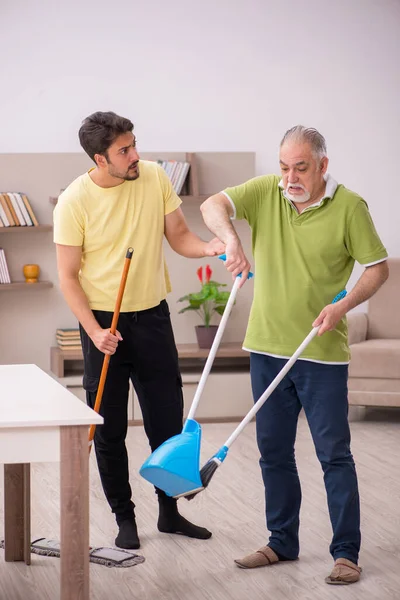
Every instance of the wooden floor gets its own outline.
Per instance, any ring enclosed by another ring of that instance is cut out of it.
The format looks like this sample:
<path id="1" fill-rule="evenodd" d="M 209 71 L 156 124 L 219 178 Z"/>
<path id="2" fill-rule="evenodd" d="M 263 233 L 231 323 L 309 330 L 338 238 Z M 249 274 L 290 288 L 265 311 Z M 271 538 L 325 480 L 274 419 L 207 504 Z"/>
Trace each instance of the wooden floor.
<path id="1" fill-rule="evenodd" d="M 297 457 L 303 492 L 301 531 L 301 557 L 299 561 L 246 572 L 234 566 L 233 560 L 265 544 L 268 539 L 264 519 L 263 493 L 254 438 L 254 424 L 250 424 L 231 450 L 229 457 L 216 473 L 208 490 L 191 502 L 180 500 L 180 510 L 186 517 L 213 530 L 213 537 L 205 542 L 159 533 L 156 528 L 157 502 L 151 486 L 137 475 L 137 470 L 148 453 L 146 440 L 142 428 L 130 427 L 128 436 L 131 475 L 142 547 L 139 552 L 147 558 L 143 564 L 123 570 L 91 564 L 91 599 L 96 600 L 287 600 L 360 600 L 400 600 L 400 412 L 370 411 L 363 421 L 352 422 L 353 450 L 357 465 L 362 503 L 362 523 L 363 543 L 360 563 L 364 569 L 362 580 L 357 585 L 336 587 L 325 585 L 324 578 L 331 570 L 332 562 L 328 549 L 331 534 L 320 467 L 316 459 L 305 419 L 300 419 L 297 447 Z M 30 568 L 21 563 L 4 563 L 4 552 L 0 549 L 0 600 L 57 600 L 59 596 L 59 559 L 33 555 Z M 32 472 L 32 537 L 59 538 L 59 473 L 56 464 L 34 465 Z M 117 531 L 100 486 L 93 452 L 91 462 L 91 526 L 90 541 L 92 545 L 111 545 Z M 207 458 L 222 444 L 233 428 L 233 424 L 203 425 L 203 459 Z"/>

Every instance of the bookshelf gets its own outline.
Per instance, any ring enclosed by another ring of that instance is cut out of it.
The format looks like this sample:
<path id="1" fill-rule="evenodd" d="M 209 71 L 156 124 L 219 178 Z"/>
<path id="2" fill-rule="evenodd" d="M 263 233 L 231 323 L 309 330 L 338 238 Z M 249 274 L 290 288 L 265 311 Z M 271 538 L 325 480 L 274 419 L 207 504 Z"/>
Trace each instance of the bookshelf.
<path id="1" fill-rule="evenodd" d="M 39 281 L 36 283 L 28 283 L 21 281 L 20 282 L 4 283 L 0 283 L 0 292 L 12 291 L 31 290 L 38 289 L 49 288 L 53 287 L 53 283 L 48 281 Z"/>
<path id="2" fill-rule="evenodd" d="M 50 367 L 53 374 L 60 378 L 81 373 L 83 374 L 83 357 L 82 350 L 68 350 L 55 346 L 50 348 Z M 249 354 L 242 349 L 241 342 L 234 343 L 222 343 L 218 350 L 215 361 L 216 366 L 232 366 L 234 361 L 239 366 L 249 366 Z M 177 344 L 178 356 L 182 368 L 192 367 L 195 365 L 201 367 L 206 361 L 209 351 L 205 349 L 200 349 L 197 344 Z"/>
<path id="3" fill-rule="evenodd" d="M 170 158 L 173 160 L 189 162 L 190 166 L 188 174 L 185 180 L 179 195 L 183 203 L 200 203 L 206 200 L 211 194 L 200 193 L 200 187 L 198 163 L 196 153 L 190 152 L 182 154 L 180 158 Z M 164 153 L 146 153 L 140 156 L 145 160 L 153 160 L 155 161 L 161 158 L 167 160 L 168 160 L 168 154 Z M 49 199 L 50 204 L 57 205 L 58 197 L 54 196 L 50 196 Z"/>
<path id="4" fill-rule="evenodd" d="M 1 362 L 5 364 L 20 363 L 34 363 L 44 370 L 50 372 L 50 348 L 56 346 L 55 331 L 61 327 L 75 327 L 76 322 L 59 289 L 54 245 L 51 238 L 54 201 L 49 201 L 49 196 L 56 196 L 75 179 L 93 167 L 93 161 L 83 151 L 72 153 L 20 153 L 0 154 L 0 167 L 3 189 L 21 189 L 26 191 L 39 221 L 40 227 L 0 227 L 0 246 L 4 247 L 14 284 L 0 284 L 0 325 L 5 331 L 13 322 L 13 345 L 7 344 L 7 338 L 0 339 Z M 204 224 L 199 208 L 202 201 L 226 187 L 239 184 L 255 175 L 255 152 L 196 151 L 190 154 L 183 151 L 160 151 L 156 148 L 148 152 L 141 152 L 141 159 L 181 161 L 189 159 L 193 173 L 197 170 L 197 181 L 189 178 L 180 194 L 184 214 L 190 228 L 205 240 L 212 237 Z M 238 361 L 245 362 L 248 358 L 218 357 L 200 411 L 204 417 L 216 418 L 241 415 L 242 391 L 238 379 L 248 382 L 248 369 L 238 365 Z M 175 338 L 178 345 L 193 344 L 193 353 L 199 352 L 195 339 L 193 315 L 176 315 L 180 305 L 176 302 L 187 290 L 189 285 L 197 284 L 196 270 L 199 265 L 207 263 L 207 259 L 186 259 L 178 255 L 165 242 L 164 249 L 173 289 L 168 299 L 173 319 Z M 224 342 L 240 342 L 243 338 L 244 323 L 251 300 L 251 286 L 239 295 L 240 310 L 230 322 Z M 75 381 L 73 389 L 76 394 L 83 396 L 82 380 L 83 364 L 81 353 L 64 356 L 66 386 Z M 184 389 L 188 402 L 205 361 L 205 357 L 179 358 L 184 372 Z M 31 262 L 40 264 L 43 280 L 36 284 L 23 283 L 22 265 Z M 242 225 L 243 238 L 250 249 L 251 241 L 244 222 L 238 222 L 239 232 Z M 219 260 L 215 267 L 216 276 L 229 281 Z M 213 380 L 220 382 L 227 390 L 216 391 Z M 226 404 L 214 400 L 223 396 L 227 398 Z M 135 404 L 134 419 L 139 419 Z M 188 373 L 191 363 L 194 375 Z"/>
<path id="5" fill-rule="evenodd" d="M 5 234 L 29 233 L 34 232 L 49 232 L 53 230 L 53 225 L 39 225 L 37 226 L 18 226 L 0 227 L 0 235 L 4 233 Z"/>
<path id="6" fill-rule="evenodd" d="M 3 234 L 7 236 L 17 234 L 28 235 L 33 232 L 37 233 L 50 232 L 54 229 L 52 225 L 23 225 L 25 226 L 17 225 L 12 225 L 7 227 L 5 226 L 0 228 L 0 239 Z M 27 283 L 24 281 L 13 281 L 10 283 L 0 283 L 0 293 L 3 292 L 18 291 L 50 288 L 54 285 L 49 281 L 39 281 L 35 283 Z"/>

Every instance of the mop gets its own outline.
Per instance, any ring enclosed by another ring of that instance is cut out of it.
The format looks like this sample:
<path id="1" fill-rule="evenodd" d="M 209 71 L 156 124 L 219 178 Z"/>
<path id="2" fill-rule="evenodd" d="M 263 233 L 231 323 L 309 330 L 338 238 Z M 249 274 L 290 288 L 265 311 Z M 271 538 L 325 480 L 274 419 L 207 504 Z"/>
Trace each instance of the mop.
<path id="1" fill-rule="evenodd" d="M 225 459 L 231 446 L 247 425 L 261 408 L 279 384 L 308 345 L 317 334 L 321 325 L 313 328 L 288 361 L 254 405 L 224 444 L 209 460 L 200 471 L 201 487 L 200 487 L 185 495 L 188 500 L 193 499 L 197 494 L 208 486 L 215 472 Z M 347 292 L 344 290 L 336 296 L 332 302 L 333 304 L 344 298 Z"/>
<path id="2" fill-rule="evenodd" d="M 130 567 L 144 562 L 145 558 L 142 556 L 129 551 L 115 548 L 99 547 L 89 547 L 89 560 L 95 563 L 104 565 L 108 567 Z M 110 332 L 115 335 L 124 291 L 133 253 L 133 248 L 128 248 L 125 260 L 120 284 L 113 317 Z M 56 540 L 45 538 L 40 538 L 32 542 L 31 547 L 31 552 L 41 555 L 56 557 L 60 557 L 60 543 Z M 100 409 L 104 387 L 110 359 L 110 355 L 105 354 L 98 388 L 95 403 L 94 410 L 98 413 Z M 89 432 L 89 455 L 92 446 L 95 430 L 95 425 L 91 425 Z M 4 541 L 0 541 L 0 548 L 4 548 Z"/>
<path id="3" fill-rule="evenodd" d="M 124 550 L 117 548 L 93 547 L 89 547 L 89 560 L 94 563 L 109 567 L 130 567 L 144 562 L 145 558 L 128 550 Z M 60 558 L 60 543 L 56 540 L 45 538 L 40 538 L 32 542 L 31 547 L 31 552 L 35 554 L 52 557 Z M 0 548 L 4 548 L 4 540 L 0 542 Z"/>
<path id="4" fill-rule="evenodd" d="M 126 255 L 118 293 L 113 316 L 110 331 L 111 334 L 115 335 L 124 291 L 133 253 L 133 248 L 128 248 Z M 104 356 L 102 368 L 93 411 L 99 413 L 107 374 L 110 360 L 110 355 L 106 354 Z M 88 442 L 89 446 L 89 455 L 91 450 L 95 433 L 96 425 L 92 424 L 89 430 Z"/>
<path id="5" fill-rule="evenodd" d="M 168 496 L 176 498 L 195 492 L 201 491 L 203 487 L 200 475 L 200 457 L 201 427 L 194 417 L 216 354 L 240 285 L 241 274 L 236 277 L 226 306 L 206 362 L 189 412 L 181 433 L 168 439 L 155 450 L 143 464 L 139 472 L 142 477 L 158 488 L 162 489 Z M 222 255 L 218 257 L 225 262 L 226 256 Z M 254 274 L 250 273 L 247 278 L 251 278 Z"/>

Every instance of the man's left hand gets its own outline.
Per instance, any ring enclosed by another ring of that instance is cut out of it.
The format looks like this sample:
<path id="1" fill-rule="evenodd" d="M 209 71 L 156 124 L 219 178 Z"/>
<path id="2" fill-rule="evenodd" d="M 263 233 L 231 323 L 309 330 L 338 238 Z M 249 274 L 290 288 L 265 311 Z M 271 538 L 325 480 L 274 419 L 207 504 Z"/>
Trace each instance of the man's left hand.
<path id="1" fill-rule="evenodd" d="M 343 318 L 347 311 L 340 305 L 340 301 L 336 304 L 330 304 L 325 307 L 317 318 L 313 323 L 313 327 L 321 326 L 318 332 L 318 336 L 320 336 L 327 331 L 333 331 L 336 327 L 340 320 Z"/>
<path id="2" fill-rule="evenodd" d="M 225 253 L 225 244 L 218 239 L 220 238 L 215 237 L 205 245 L 205 256 L 215 256 L 220 255 Z"/>

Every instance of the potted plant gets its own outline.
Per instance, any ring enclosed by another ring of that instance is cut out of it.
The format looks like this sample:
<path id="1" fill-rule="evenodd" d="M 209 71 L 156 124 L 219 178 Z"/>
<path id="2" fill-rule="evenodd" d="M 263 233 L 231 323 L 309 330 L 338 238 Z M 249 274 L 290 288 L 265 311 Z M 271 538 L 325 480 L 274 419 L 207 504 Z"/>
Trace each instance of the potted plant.
<path id="1" fill-rule="evenodd" d="M 187 294 L 178 300 L 178 302 L 188 301 L 188 305 L 180 310 L 179 314 L 189 311 L 194 311 L 199 315 L 202 320 L 203 324 L 195 327 L 198 344 L 200 348 L 211 348 L 217 329 L 217 325 L 211 325 L 211 320 L 215 312 L 222 316 L 229 297 L 229 292 L 219 290 L 227 285 L 211 280 L 212 270 L 208 264 L 205 269 L 205 276 L 203 280 L 203 268 L 202 266 L 197 269 L 197 276 L 201 284 L 201 288 L 199 292 Z"/>

